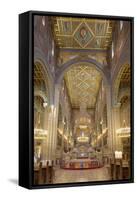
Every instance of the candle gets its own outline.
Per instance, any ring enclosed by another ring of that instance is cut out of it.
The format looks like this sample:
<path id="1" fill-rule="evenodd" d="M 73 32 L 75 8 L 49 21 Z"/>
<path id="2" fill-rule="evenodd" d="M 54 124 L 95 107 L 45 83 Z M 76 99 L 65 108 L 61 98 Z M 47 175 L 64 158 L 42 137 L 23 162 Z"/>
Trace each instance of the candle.
<path id="1" fill-rule="evenodd" d="M 122 151 L 115 151 L 115 158 L 118 159 L 122 159 Z"/>

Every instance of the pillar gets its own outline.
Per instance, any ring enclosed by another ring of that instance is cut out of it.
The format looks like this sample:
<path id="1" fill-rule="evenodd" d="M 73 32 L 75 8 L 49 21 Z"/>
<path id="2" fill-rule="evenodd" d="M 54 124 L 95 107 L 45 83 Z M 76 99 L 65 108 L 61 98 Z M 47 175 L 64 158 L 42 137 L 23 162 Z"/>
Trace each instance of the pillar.
<path id="1" fill-rule="evenodd" d="M 47 149 L 46 150 L 47 160 L 52 160 L 51 150 L 52 148 L 52 128 L 53 120 L 52 122 L 53 114 L 53 107 L 54 106 L 50 105 L 48 107 L 48 127 L 47 142 Z"/>
<path id="2" fill-rule="evenodd" d="M 48 113 L 49 111 L 48 118 L 48 128 L 47 145 L 47 160 L 55 160 L 56 158 L 56 150 L 57 136 L 57 132 L 58 116 L 59 99 L 59 96 L 60 88 L 58 84 L 55 84 L 55 92 L 53 104 L 49 106 Z"/>
<path id="3" fill-rule="evenodd" d="M 62 135 L 61 148 L 61 156 L 63 154 L 64 150 L 64 123 L 63 121 L 62 128 Z"/>
<path id="4" fill-rule="evenodd" d="M 42 141 L 42 145 L 41 143 L 42 149 L 42 154 L 41 157 L 42 155 L 42 160 L 47 160 L 47 135 Z M 43 117 L 44 118 L 43 121 L 43 128 L 45 132 L 46 130 L 48 134 L 48 107 L 45 107 Z"/>
<path id="5" fill-rule="evenodd" d="M 117 135 L 116 130 L 120 128 L 120 109 L 121 103 L 118 103 L 114 105 L 113 108 L 113 133 L 114 145 L 114 149 L 117 150 L 121 150 L 121 147 L 120 140 Z"/>
<path id="6" fill-rule="evenodd" d="M 108 146 L 108 151 L 109 149 L 111 156 L 113 152 L 113 139 L 112 124 L 112 113 L 111 98 L 111 86 L 109 85 L 104 86 L 106 87 L 106 95 L 107 109 L 107 115 L 108 129 L 108 142 L 107 140 Z"/>
<path id="7" fill-rule="evenodd" d="M 55 90 L 54 101 L 53 116 L 53 123 L 52 138 L 52 144 L 53 142 L 52 147 L 52 157 L 54 161 L 56 158 L 56 152 L 57 138 L 57 134 L 58 118 L 59 102 L 60 86 L 59 84 L 55 84 Z"/>

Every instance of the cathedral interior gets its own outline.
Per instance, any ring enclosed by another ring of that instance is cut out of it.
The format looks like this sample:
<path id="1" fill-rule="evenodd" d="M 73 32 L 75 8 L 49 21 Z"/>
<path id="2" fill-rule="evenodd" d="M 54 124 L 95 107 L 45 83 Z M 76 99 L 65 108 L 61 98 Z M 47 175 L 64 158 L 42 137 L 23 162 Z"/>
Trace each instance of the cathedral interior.
<path id="1" fill-rule="evenodd" d="M 34 184 L 46 184 L 63 183 L 101 181 L 130 179 L 131 143 L 131 121 L 130 123 L 131 97 L 131 76 L 130 27 L 131 25 L 129 21 L 75 17 L 49 16 L 39 16 L 35 15 L 34 18 Z"/>

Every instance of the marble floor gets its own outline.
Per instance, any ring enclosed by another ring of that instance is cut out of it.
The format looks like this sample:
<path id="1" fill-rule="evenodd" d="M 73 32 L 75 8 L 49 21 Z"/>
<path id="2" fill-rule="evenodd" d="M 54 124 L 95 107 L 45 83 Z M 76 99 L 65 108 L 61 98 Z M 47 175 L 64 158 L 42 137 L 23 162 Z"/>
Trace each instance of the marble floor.
<path id="1" fill-rule="evenodd" d="M 80 182 L 97 181 L 110 180 L 110 179 L 107 167 L 103 167 L 101 168 L 94 169 L 78 170 L 69 170 L 57 168 L 55 171 L 55 176 L 54 183 L 63 183 L 76 182 Z"/>

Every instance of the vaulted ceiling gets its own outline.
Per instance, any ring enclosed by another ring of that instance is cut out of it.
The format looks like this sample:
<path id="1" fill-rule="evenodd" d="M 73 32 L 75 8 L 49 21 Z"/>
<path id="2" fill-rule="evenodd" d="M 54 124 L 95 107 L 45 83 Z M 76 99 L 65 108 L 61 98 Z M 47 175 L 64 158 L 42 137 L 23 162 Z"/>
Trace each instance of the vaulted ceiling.
<path id="1" fill-rule="evenodd" d="M 113 27 L 112 21 L 108 20 L 96 19 L 68 17 L 53 17 L 52 19 L 54 32 L 54 36 L 56 41 L 57 46 L 60 48 L 64 48 L 83 49 L 107 49 L 107 47 L 111 44 L 112 36 L 112 25 Z"/>
<path id="2" fill-rule="evenodd" d="M 76 65 L 67 71 L 65 75 L 65 79 L 68 90 L 69 95 L 72 106 L 72 108 L 79 108 L 82 103 L 86 104 L 86 107 L 89 108 L 94 108 L 95 106 L 97 96 L 100 84 L 102 78 L 100 72 L 97 71 L 94 66 L 90 66 L 90 67 L 85 63 L 77 65 Z"/>
<path id="3" fill-rule="evenodd" d="M 130 81 L 131 77 L 130 66 L 129 64 L 125 64 L 124 69 L 124 71 L 123 69 L 120 75 L 120 86 L 119 87 L 121 88 L 126 87 L 130 87 Z"/>
<path id="4" fill-rule="evenodd" d="M 104 64 L 105 57 L 106 55 L 106 51 L 101 51 L 107 49 L 111 45 L 112 41 L 112 30 L 114 25 L 112 21 L 108 20 L 98 19 L 87 18 L 65 17 L 57 17 L 53 16 L 52 19 L 52 25 L 54 37 L 56 44 L 59 48 L 59 52 L 58 55 L 60 59 L 61 57 L 62 63 L 69 60 L 77 55 L 90 57 L 90 56 L 99 62 Z M 82 103 L 86 104 L 86 108 L 94 108 L 97 100 L 97 96 L 102 78 L 101 74 L 96 70 L 95 66 L 88 66 L 92 64 L 84 63 L 79 63 L 71 67 L 65 75 L 65 79 L 72 106 L 72 108 L 79 108 Z M 98 50 L 94 56 L 92 50 Z M 70 49 L 67 53 L 63 49 Z M 105 52 L 105 55 L 102 56 L 101 52 Z M 74 49 L 77 49 L 74 56 Z"/>

